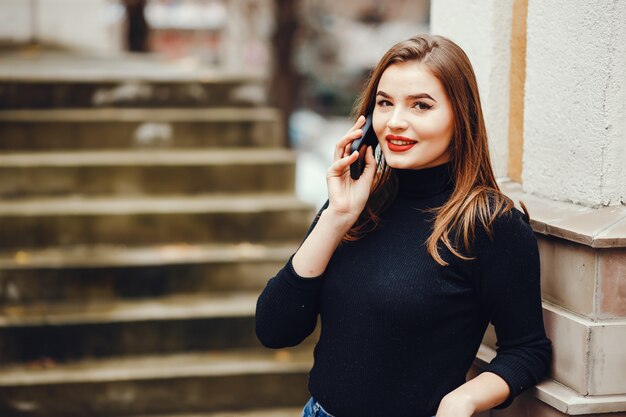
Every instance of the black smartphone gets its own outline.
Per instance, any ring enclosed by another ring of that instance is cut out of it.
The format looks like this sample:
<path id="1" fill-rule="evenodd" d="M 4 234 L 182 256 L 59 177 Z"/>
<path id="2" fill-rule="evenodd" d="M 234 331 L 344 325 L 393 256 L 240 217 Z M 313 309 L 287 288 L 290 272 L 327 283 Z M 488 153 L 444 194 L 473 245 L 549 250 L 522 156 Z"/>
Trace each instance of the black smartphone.
<path id="1" fill-rule="evenodd" d="M 372 123 L 372 113 L 366 116 L 366 120 L 362 128 L 363 134 L 360 138 L 356 139 L 351 143 L 350 154 L 352 154 L 355 150 L 359 152 L 357 160 L 350 165 L 350 172 L 352 180 L 358 180 L 365 169 L 366 146 L 372 146 L 372 150 L 375 150 L 378 145 L 378 140 L 374 131 Z"/>

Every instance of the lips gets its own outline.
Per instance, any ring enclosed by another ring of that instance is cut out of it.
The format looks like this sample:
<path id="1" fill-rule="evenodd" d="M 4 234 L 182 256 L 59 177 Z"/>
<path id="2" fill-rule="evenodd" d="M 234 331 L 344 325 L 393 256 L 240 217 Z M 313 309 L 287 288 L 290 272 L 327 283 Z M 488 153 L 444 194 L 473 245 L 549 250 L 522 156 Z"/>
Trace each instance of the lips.
<path id="1" fill-rule="evenodd" d="M 386 142 L 389 149 L 394 152 L 403 152 L 408 150 L 412 148 L 418 142 L 411 139 L 402 136 L 390 135 L 386 135 Z"/>

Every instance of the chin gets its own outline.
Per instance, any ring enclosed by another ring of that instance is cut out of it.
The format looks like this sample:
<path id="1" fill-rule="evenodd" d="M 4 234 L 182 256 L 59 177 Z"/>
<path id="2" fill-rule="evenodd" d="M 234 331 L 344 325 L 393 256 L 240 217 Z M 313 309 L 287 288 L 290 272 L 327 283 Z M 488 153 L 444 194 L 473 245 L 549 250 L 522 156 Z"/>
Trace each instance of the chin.
<path id="1" fill-rule="evenodd" d="M 420 164 L 418 164 L 414 161 L 411 161 L 404 158 L 398 158 L 392 155 L 392 158 L 384 158 L 388 166 L 395 169 L 420 169 Z"/>
<path id="2" fill-rule="evenodd" d="M 437 166 L 448 162 L 451 158 L 429 158 L 426 160 L 419 155 L 397 155 L 390 152 L 390 158 L 385 157 L 386 164 L 390 167 L 396 169 L 412 169 L 417 170 Z"/>
<path id="3" fill-rule="evenodd" d="M 388 161 L 388 165 L 392 168 L 397 169 L 420 169 L 421 167 L 414 164 L 406 163 L 389 163 Z"/>

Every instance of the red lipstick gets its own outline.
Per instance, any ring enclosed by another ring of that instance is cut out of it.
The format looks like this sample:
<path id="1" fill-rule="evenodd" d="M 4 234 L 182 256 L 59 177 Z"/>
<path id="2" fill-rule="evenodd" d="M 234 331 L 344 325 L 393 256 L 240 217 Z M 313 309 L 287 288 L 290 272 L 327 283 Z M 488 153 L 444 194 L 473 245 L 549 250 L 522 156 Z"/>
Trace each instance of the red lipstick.
<path id="1" fill-rule="evenodd" d="M 402 136 L 392 135 L 386 135 L 386 142 L 389 149 L 393 152 L 404 152 L 412 148 L 417 142 L 411 139 Z M 400 145 L 392 143 L 391 140 L 397 141 L 410 142 L 409 144 Z"/>

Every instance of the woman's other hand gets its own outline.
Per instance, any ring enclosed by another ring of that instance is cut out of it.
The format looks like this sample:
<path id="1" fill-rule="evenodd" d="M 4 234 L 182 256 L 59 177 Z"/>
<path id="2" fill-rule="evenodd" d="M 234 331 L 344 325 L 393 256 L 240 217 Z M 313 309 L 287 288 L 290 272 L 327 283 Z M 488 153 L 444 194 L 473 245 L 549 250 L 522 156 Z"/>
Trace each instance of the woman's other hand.
<path id="1" fill-rule="evenodd" d="M 511 392 L 508 383 L 500 376 L 494 373 L 488 371 L 484 371 L 447 394 L 443 398 L 440 402 L 437 412 L 436 417 L 469 417 L 479 412 L 486 411 L 503 403 L 509 397 Z"/>
<path id="2" fill-rule="evenodd" d="M 338 141 L 335 147 L 333 163 L 327 171 L 327 182 L 329 201 L 328 211 L 353 223 L 363 210 L 368 199 L 376 168 L 376 163 L 371 145 L 366 148 L 365 168 L 359 180 L 353 180 L 350 175 L 350 165 L 358 159 L 358 151 L 349 154 L 351 143 L 362 136 L 363 132 L 360 128 L 364 125 L 365 117 L 361 115 L 345 136 Z"/>

